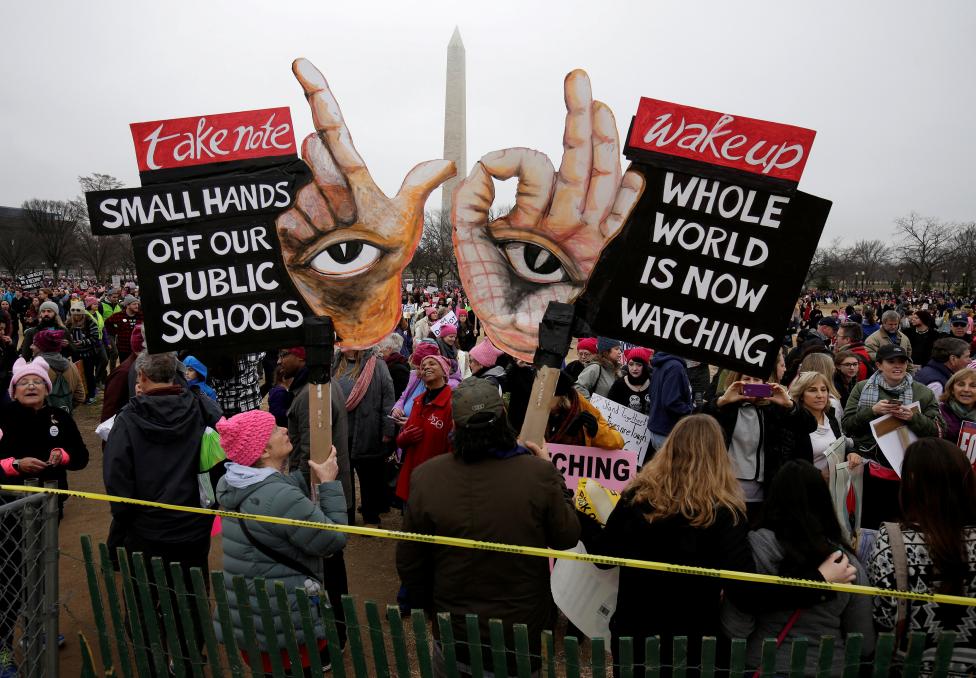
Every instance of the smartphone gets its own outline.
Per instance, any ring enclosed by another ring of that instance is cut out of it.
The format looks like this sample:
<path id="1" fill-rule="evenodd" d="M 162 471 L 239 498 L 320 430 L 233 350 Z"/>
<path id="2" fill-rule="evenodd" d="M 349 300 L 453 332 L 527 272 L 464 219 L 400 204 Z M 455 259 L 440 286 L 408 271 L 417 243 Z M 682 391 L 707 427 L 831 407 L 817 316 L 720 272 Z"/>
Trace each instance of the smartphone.
<path id="1" fill-rule="evenodd" d="M 761 383 L 749 383 L 743 384 L 742 391 L 742 395 L 747 397 L 766 398 L 772 396 L 772 385 Z"/>
<path id="2" fill-rule="evenodd" d="M 888 399 L 886 402 L 890 405 L 896 406 L 900 406 L 901 405 L 901 401 L 896 399 Z"/>

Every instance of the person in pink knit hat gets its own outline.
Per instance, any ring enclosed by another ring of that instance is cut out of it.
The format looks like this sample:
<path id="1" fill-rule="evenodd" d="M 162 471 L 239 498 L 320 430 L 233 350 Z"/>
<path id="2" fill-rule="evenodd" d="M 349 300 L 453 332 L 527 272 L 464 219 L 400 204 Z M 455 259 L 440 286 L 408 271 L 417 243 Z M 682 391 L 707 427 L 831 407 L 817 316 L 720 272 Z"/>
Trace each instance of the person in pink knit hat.
<path id="1" fill-rule="evenodd" d="M 225 509 L 242 513 L 279 517 L 326 524 L 349 524 L 346 503 L 338 473 L 335 447 L 324 462 L 309 461 L 309 469 L 318 497 L 312 500 L 302 474 L 283 474 L 292 448 L 286 428 L 277 426 L 273 415 L 263 410 L 251 410 L 220 421 L 215 425 L 228 460 L 225 474 L 217 485 L 217 499 Z M 315 639 L 305 638 L 294 591 L 301 587 L 310 595 L 324 595 L 322 559 L 342 550 L 347 542 L 344 533 L 306 527 L 298 528 L 248 520 L 224 520 L 223 525 L 223 562 L 228 602 L 235 625 L 233 632 L 239 643 L 245 642 L 240 611 L 243 601 L 238 601 L 232 582 L 237 575 L 250 581 L 260 576 L 270 583 L 283 582 L 293 610 L 291 619 L 277 620 L 275 628 L 265 628 L 260 618 L 254 620 L 258 643 L 262 651 L 260 657 L 244 656 L 250 666 L 261 665 L 260 673 L 271 673 L 271 658 L 267 651 L 271 635 L 276 638 L 278 648 L 287 644 L 284 624 L 291 624 L 297 637 L 304 668 L 308 668 L 308 653 L 313 647 L 327 664 L 324 628 L 316 619 L 312 626 L 319 632 Z M 251 610 L 260 608 L 253 586 L 249 586 Z M 290 658 L 284 650 L 280 658 L 286 671 L 290 671 Z M 217 637 L 222 638 L 225 632 L 217 621 Z"/>
<path id="2" fill-rule="evenodd" d="M 505 370 L 503 366 L 497 364 L 499 359 L 503 356 L 504 352 L 496 348 L 488 338 L 484 339 L 472 348 L 469 353 L 469 365 L 472 377 L 483 378 L 504 389 L 504 382 Z"/>
<path id="3" fill-rule="evenodd" d="M 449 435 L 453 427 L 451 403 L 452 387 L 446 382 L 452 366 L 446 358 L 438 354 L 424 357 L 421 366 L 421 377 L 426 387 L 425 391 L 414 399 L 411 412 L 397 438 L 397 444 L 403 451 L 402 465 L 396 489 L 396 496 L 405 501 L 409 498 L 410 474 L 415 468 L 435 456 L 447 453 L 450 448 Z"/>

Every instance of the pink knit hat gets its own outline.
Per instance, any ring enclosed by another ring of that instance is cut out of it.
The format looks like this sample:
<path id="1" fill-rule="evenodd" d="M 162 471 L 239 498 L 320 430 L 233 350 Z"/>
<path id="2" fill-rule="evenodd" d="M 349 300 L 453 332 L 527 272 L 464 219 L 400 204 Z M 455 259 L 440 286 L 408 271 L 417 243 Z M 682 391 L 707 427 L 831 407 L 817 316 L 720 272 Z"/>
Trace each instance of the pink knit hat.
<path id="1" fill-rule="evenodd" d="M 425 341 L 423 341 L 416 344 L 410 359 L 410 363 L 415 367 L 419 367 L 424 357 L 435 355 L 439 355 L 439 349 L 436 343 Z"/>
<path id="2" fill-rule="evenodd" d="M 452 371 L 450 360 L 441 355 L 437 354 L 435 355 L 431 355 L 425 356 L 421 362 L 428 359 L 434 359 L 440 366 L 444 373 L 445 379 L 449 377 Z"/>
<path id="3" fill-rule="evenodd" d="M 37 357 L 28 364 L 22 357 L 17 359 L 13 366 L 13 375 L 10 382 L 8 390 L 9 395 L 13 400 L 15 387 L 17 383 L 22 377 L 30 375 L 36 376 L 42 379 L 45 383 L 49 394 L 52 389 L 52 383 L 48 373 L 49 367 L 47 362 L 42 357 Z"/>
<path id="4" fill-rule="evenodd" d="M 484 339 L 471 349 L 469 353 L 470 357 L 477 361 L 481 365 L 487 367 L 493 367 L 497 362 L 498 358 L 502 356 L 504 352 L 497 349 L 489 339 Z"/>
<path id="5" fill-rule="evenodd" d="M 446 336 L 455 335 L 455 337 L 458 333 L 457 327 L 451 324 L 447 324 L 440 328 L 440 337 L 442 338 Z"/>
<path id="6" fill-rule="evenodd" d="M 253 410 L 232 416 L 230 419 L 222 418 L 217 422 L 216 428 L 220 436 L 220 443 L 228 459 L 244 466 L 253 466 L 262 455 L 276 426 L 275 417 L 267 411 Z"/>

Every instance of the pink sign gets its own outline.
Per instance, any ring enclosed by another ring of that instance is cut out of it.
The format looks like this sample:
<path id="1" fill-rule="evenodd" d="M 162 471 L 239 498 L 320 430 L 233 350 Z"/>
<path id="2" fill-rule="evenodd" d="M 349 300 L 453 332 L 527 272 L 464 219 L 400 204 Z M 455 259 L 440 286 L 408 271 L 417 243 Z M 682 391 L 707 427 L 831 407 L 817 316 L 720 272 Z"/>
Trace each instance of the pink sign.
<path id="1" fill-rule="evenodd" d="M 607 450 L 599 448 L 556 444 L 547 444 L 553 464 L 562 473 L 569 489 L 575 490 L 580 478 L 593 479 L 605 487 L 619 492 L 623 490 L 637 471 L 637 453 L 625 450 Z"/>

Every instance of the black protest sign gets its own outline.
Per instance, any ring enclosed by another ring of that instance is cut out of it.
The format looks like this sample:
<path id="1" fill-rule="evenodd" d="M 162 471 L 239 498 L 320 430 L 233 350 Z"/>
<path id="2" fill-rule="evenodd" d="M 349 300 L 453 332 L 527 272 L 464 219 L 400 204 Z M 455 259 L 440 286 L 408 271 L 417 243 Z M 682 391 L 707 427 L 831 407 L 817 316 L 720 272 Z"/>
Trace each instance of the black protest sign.
<path id="1" fill-rule="evenodd" d="M 635 118 L 628 155 L 637 160 L 630 168 L 644 176 L 645 186 L 642 196 L 620 233 L 606 246 L 577 305 L 577 313 L 588 322 L 593 332 L 764 378 L 772 374 L 784 330 L 823 229 L 831 202 L 795 190 L 796 163 L 786 164 L 799 154 L 804 160 L 813 136 L 797 142 L 802 150 L 778 157 L 782 167 L 765 175 L 757 151 L 748 166 L 736 167 L 728 160 L 723 167 L 695 160 L 689 148 L 712 134 L 712 148 L 723 149 L 730 144 L 760 149 L 765 145 L 755 138 L 763 135 L 770 148 L 793 148 L 780 138 L 778 145 L 769 140 L 784 132 L 771 123 L 751 122 L 752 137 L 742 131 L 725 140 L 717 133 L 715 121 L 687 124 L 688 109 L 679 106 L 683 138 L 673 130 L 669 142 L 685 140 L 678 158 L 668 157 L 669 148 L 646 148 L 664 137 L 651 137 L 650 125 L 659 128 L 663 115 L 658 107 L 645 127 Z"/>
<path id="2" fill-rule="evenodd" d="M 16 281 L 18 286 L 26 290 L 38 290 L 42 286 L 44 277 L 43 272 L 39 271 L 35 271 L 17 277 Z"/>
<path id="3" fill-rule="evenodd" d="M 153 352 L 205 346 L 233 348 L 236 352 L 301 343 L 305 305 L 293 289 L 283 264 L 273 216 L 256 216 L 196 224 L 193 229 L 172 229 L 162 233 L 133 235 L 133 248 L 140 277 L 147 341 Z"/>
<path id="4" fill-rule="evenodd" d="M 308 166 L 298 158 L 244 173 L 235 172 L 228 175 L 163 184 L 153 184 L 143 188 L 96 191 L 85 193 L 92 232 L 97 235 L 149 232 L 202 220 L 236 216 L 279 213 L 290 206 L 299 186 L 307 184 L 311 177 Z"/>
<path id="5" fill-rule="evenodd" d="M 294 143 L 287 109 L 270 109 L 132 125 L 143 188 L 86 193 L 93 233 L 100 236 L 127 233 L 131 237 L 139 280 L 147 344 L 152 353 L 181 350 L 239 353 L 302 343 L 307 306 L 295 289 L 284 264 L 276 227 L 277 216 L 294 205 L 297 193 L 312 179 L 307 165 L 294 156 Z M 228 145 L 232 139 L 254 140 L 257 128 L 266 142 L 241 142 L 241 149 Z M 218 157 L 220 162 L 200 163 L 200 159 Z"/>

